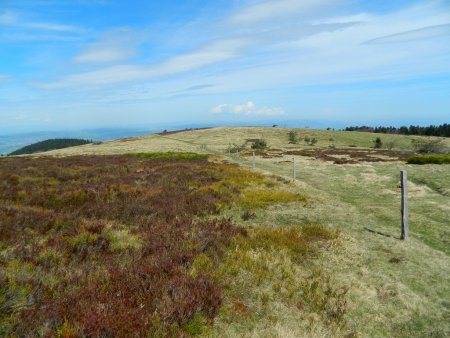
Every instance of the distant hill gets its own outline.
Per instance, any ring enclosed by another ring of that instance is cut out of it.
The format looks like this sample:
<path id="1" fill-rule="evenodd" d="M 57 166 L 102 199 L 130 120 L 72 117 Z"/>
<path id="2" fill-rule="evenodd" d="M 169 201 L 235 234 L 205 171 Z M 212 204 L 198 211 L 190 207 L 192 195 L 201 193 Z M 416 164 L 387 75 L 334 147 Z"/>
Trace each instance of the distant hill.
<path id="1" fill-rule="evenodd" d="M 30 154 L 52 150 L 61 149 L 76 146 L 88 144 L 93 142 L 92 140 L 78 139 L 62 138 L 60 139 L 50 139 L 43 141 L 38 142 L 21 148 L 17 150 L 10 153 L 9 155 L 21 155 Z"/>

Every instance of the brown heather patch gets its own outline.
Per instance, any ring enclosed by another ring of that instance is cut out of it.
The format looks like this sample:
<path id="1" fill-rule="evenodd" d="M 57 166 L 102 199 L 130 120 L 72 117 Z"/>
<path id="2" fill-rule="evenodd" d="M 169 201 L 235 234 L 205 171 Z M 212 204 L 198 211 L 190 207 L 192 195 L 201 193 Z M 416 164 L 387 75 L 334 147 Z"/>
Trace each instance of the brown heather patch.
<path id="1" fill-rule="evenodd" d="M 144 336 L 148 335 L 181 336 L 201 330 L 201 326 L 215 316 L 222 302 L 222 292 L 214 277 L 206 272 L 191 273 L 194 259 L 203 254 L 216 266 L 225 248 L 236 234 L 246 235 L 244 231 L 235 227 L 229 220 L 207 220 L 200 217 L 215 214 L 236 199 L 241 189 L 253 184 L 265 183 L 263 176 L 242 170 L 235 166 L 210 163 L 204 160 L 158 159 L 149 160 L 131 156 L 98 156 L 94 157 L 48 158 L 5 158 L 0 161 L 0 267 L 2 272 L 0 277 L 0 335 L 37 336 Z"/>
<path id="2" fill-rule="evenodd" d="M 292 150 L 285 152 L 285 155 L 297 155 L 313 157 L 325 161 L 331 161 L 337 164 L 355 164 L 361 162 L 387 162 L 392 161 L 405 160 L 410 157 L 410 153 L 399 152 L 387 150 L 373 149 L 362 150 L 350 149 L 324 148 L 319 149 L 314 149 Z"/>

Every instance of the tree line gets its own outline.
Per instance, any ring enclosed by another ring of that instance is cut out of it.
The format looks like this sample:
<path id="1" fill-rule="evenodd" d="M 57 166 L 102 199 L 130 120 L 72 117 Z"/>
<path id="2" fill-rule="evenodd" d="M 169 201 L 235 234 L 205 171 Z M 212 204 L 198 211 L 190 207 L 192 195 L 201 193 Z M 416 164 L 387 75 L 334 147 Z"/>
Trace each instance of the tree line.
<path id="1" fill-rule="evenodd" d="M 64 148 L 76 146 L 93 143 L 93 140 L 82 139 L 78 139 L 62 138 L 60 139 L 50 139 L 43 141 L 38 142 L 24 147 L 12 152 L 7 155 L 19 155 L 30 154 Z"/>
<path id="2" fill-rule="evenodd" d="M 441 125 L 420 126 L 416 126 L 410 125 L 409 127 L 405 126 L 402 126 L 398 128 L 391 126 L 387 127 L 381 126 L 377 127 L 363 126 L 355 126 L 347 127 L 343 130 L 348 131 L 354 131 L 367 132 L 389 134 L 415 135 L 425 136 L 429 136 L 450 137 L 450 124 L 445 123 Z"/>

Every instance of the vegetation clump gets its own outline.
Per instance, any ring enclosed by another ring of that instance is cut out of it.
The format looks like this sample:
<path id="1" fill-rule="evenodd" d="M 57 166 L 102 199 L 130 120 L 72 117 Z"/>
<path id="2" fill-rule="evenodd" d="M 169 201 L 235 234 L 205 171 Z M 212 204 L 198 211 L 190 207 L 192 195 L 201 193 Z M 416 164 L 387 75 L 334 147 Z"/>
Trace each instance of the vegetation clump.
<path id="1" fill-rule="evenodd" d="M 450 164 L 450 154 L 430 154 L 428 155 L 421 155 L 413 156 L 407 159 L 407 163 L 410 164 L 417 164 L 421 165 L 426 164 Z"/>
<path id="2" fill-rule="evenodd" d="M 413 139 L 412 141 L 413 147 L 415 152 L 421 154 L 445 153 L 447 150 L 444 145 L 442 139 L 434 139 L 430 140 L 426 139 Z"/>
<path id="3" fill-rule="evenodd" d="M 377 137 L 374 141 L 374 148 L 377 149 L 381 149 L 383 145 L 382 141 L 380 137 Z"/>
<path id="4" fill-rule="evenodd" d="M 288 134 L 288 140 L 290 144 L 298 144 L 299 140 L 299 137 L 297 132 L 293 130 L 290 130 Z"/>
<path id="5" fill-rule="evenodd" d="M 263 149 L 267 148 L 267 142 L 263 139 L 258 139 L 254 140 L 251 146 L 252 149 Z"/>
<path id="6" fill-rule="evenodd" d="M 43 152 L 57 149 L 61 149 L 65 148 L 93 143 L 92 140 L 64 138 L 65 139 L 50 139 L 42 141 L 26 146 L 14 151 L 9 154 L 11 156 L 16 155 L 20 155 L 31 154 L 39 152 Z"/>

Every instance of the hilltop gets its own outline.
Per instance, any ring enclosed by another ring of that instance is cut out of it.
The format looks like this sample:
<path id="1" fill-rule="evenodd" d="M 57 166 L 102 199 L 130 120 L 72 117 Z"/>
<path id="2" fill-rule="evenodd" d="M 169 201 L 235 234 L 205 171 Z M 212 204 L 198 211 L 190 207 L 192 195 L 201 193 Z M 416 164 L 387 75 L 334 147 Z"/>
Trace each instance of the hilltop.
<path id="1" fill-rule="evenodd" d="M 377 137 L 381 138 L 384 144 L 392 144 L 392 150 L 401 151 L 414 151 L 412 140 L 434 139 L 441 140 L 445 146 L 450 147 L 450 139 L 445 138 L 397 135 L 388 134 L 383 135 L 366 132 L 321 130 L 271 127 L 218 127 L 207 129 L 180 131 L 176 133 L 171 132 L 119 139 L 98 145 L 93 144 L 47 152 L 46 155 L 64 156 L 69 155 L 97 155 L 120 154 L 132 152 L 156 152 L 175 151 L 220 154 L 226 153 L 228 149 L 234 145 L 240 146 L 247 143 L 247 148 L 251 148 L 249 140 L 258 139 L 266 139 L 269 148 L 280 149 L 309 149 L 313 147 L 302 141 L 297 144 L 289 144 L 287 133 L 292 130 L 297 131 L 301 140 L 307 137 L 319 140 L 314 148 L 326 148 L 330 147 L 341 148 L 358 148 L 365 149 L 372 148 Z"/>

